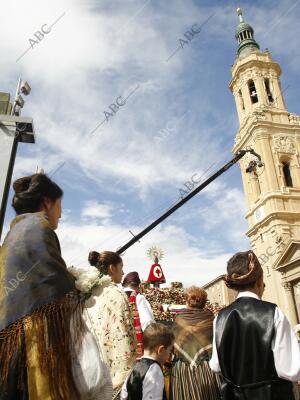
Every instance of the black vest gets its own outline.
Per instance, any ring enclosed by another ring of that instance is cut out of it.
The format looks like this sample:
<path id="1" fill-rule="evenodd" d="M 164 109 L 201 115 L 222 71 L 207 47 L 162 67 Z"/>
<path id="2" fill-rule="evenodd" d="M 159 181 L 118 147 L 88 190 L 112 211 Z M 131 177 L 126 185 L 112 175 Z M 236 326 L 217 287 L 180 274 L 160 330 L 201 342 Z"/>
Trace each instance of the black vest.
<path id="1" fill-rule="evenodd" d="M 127 400 L 142 400 L 143 396 L 143 381 L 145 377 L 147 372 L 151 366 L 151 365 L 155 364 L 161 365 L 157 361 L 150 359 L 146 358 L 142 358 L 137 361 L 127 381 L 127 386 L 126 384 L 128 395 Z M 163 392 L 163 399 L 166 399 L 165 389 Z"/>
<path id="2" fill-rule="evenodd" d="M 222 387 L 222 398 L 225 400 L 294 400 L 293 391 L 291 382 L 279 378 L 276 371 L 272 349 L 272 342 L 275 333 L 274 320 L 274 316 L 276 305 L 271 303 L 259 300 L 249 297 L 241 297 L 229 306 L 221 310 L 217 318 L 216 325 L 216 344 L 219 362 L 224 380 Z"/>

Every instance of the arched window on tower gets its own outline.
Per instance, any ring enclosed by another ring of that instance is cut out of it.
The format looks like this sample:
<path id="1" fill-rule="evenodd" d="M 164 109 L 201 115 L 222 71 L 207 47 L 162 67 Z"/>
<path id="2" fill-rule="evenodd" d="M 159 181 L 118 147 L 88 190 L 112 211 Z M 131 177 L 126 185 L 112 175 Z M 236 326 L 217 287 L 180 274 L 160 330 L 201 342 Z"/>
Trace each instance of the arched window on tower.
<path id="1" fill-rule="evenodd" d="M 284 178 L 285 186 L 289 187 L 293 187 L 292 177 L 291 175 L 290 166 L 289 162 L 283 162 L 282 165 Z"/>
<path id="2" fill-rule="evenodd" d="M 240 103 L 243 110 L 245 110 L 245 107 L 243 98 L 241 90 L 238 91 L 239 99 Z"/>
<path id="3" fill-rule="evenodd" d="M 265 88 L 267 96 L 269 103 L 273 103 L 274 101 L 270 87 L 270 82 L 268 78 L 265 78 L 264 80 Z"/>
<path id="4" fill-rule="evenodd" d="M 255 85 L 253 80 L 249 80 L 248 82 L 248 86 L 251 100 L 253 104 L 258 102 L 258 98 Z"/>

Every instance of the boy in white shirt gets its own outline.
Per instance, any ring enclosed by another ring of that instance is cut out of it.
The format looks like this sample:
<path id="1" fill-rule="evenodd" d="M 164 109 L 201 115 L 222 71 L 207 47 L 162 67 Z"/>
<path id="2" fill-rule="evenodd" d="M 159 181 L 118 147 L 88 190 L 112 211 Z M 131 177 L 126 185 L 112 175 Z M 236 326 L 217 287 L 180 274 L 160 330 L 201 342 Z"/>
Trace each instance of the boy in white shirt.
<path id="1" fill-rule="evenodd" d="M 161 367 L 168 359 L 172 350 L 174 342 L 174 336 L 171 329 L 162 324 L 157 323 L 153 323 L 148 326 L 144 332 L 144 355 L 141 359 L 137 361 L 133 369 L 123 385 L 121 396 L 121 400 L 162 400 L 166 399 L 164 388 L 164 378 Z"/>

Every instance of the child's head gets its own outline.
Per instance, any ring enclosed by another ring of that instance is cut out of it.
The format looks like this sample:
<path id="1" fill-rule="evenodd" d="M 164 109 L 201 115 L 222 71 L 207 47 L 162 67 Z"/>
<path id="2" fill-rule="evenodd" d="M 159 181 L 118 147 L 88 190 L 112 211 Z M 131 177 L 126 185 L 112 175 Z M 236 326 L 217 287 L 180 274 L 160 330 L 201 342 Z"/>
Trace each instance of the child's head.
<path id="1" fill-rule="evenodd" d="M 160 323 L 151 323 L 145 330 L 143 334 L 143 339 L 145 352 L 151 354 L 156 360 L 162 364 L 166 362 L 170 355 L 175 340 L 174 335 L 171 329 L 164 325 Z"/>

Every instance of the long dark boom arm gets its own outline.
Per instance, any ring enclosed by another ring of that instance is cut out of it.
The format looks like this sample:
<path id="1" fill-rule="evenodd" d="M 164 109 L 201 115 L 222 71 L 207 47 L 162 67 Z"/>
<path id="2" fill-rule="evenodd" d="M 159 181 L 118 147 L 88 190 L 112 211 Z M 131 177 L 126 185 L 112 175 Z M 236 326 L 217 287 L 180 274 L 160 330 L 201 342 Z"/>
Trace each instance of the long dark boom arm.
<path id="1" fill-rule="evenodd" d="M 185 197 L 148 226 L 146 228 L 136 235 L 128 242 L 116 251 L 118 254 L 122 254 L 124 252 L 163 221 L 177 210 L 198 193 L 201 191 L 218 177 L 239 161 L 244 155 L 248 152 L 252 154 L 258 158 L 259 162 L 257 165 L 260 166 L 261 162 L 261 157 L 251 149 L 241 150 L 236 154 L 234 158 L 223 166 L 215 173 Z"/>

